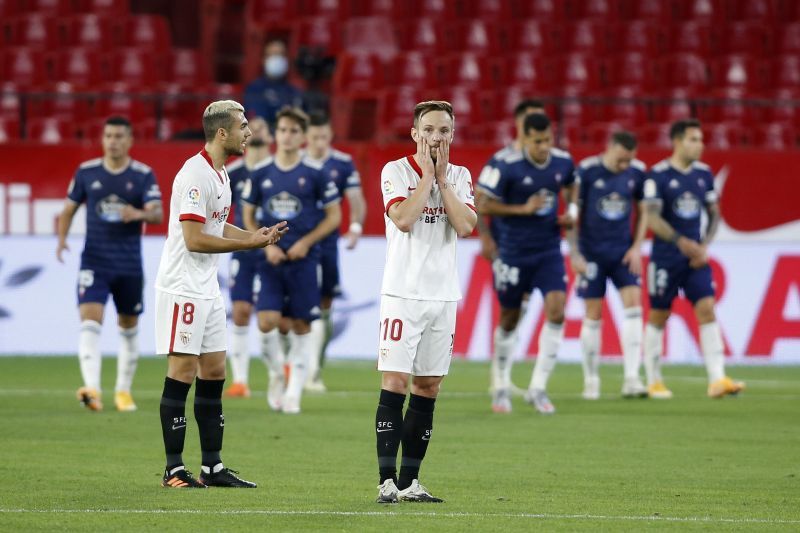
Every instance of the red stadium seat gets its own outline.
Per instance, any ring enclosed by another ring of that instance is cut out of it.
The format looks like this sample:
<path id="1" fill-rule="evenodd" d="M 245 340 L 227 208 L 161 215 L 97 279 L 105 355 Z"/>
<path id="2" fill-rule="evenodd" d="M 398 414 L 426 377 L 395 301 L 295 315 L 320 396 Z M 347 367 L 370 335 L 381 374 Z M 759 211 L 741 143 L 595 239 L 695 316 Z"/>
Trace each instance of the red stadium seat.
<path id="1" fill-rule="evenodd" d="M 665 37 L 661 25 L 647 21 L 627 21 L 614 24 L 610 27 L 609 33 L 610 51 L 616 53 L 624 53 L 637 52 L 649 57 L 655 57 L 663 49 Z"/>
<path id="2" fill-rule="evenodd" d="M 132 131 L 135 139 L 140 140 L 153 140 L 157 139 L 158 125 L 155 118 L 149 117 L 132 122 Z M 83 122 L 80 127 L 83 138 L 95 141 L 101 139 L 104 131 L 106 118 L 94 118 Z"/>
<path id="3" fill-rule="evenodd" d="M 409 87 L 403 87 L 398 89 L 391 89 L 383 92 L 380 96 L 378 110 L 378 137 L 383 141 L 400 140 L 398 139 L 408 140 L 413 120 L 413 113 L 415 105 L 422 100 L 422 92 L 415 88 Z"/>
<path id="4" fill-rule="evenodd" d="M 185 121 L 178 118 L 162 117 L 157 126 L 157 131 L 156 138 L 160 140 L 171 140 L 177 135 L 186 130 L 196 128 L 199 126 L 194 126 L 192 122 Z"/>
<path id="5" fill-rule="evenodd" d="M 51 16 L 59 16 L 68 15 L 74 12 L 76 6 L 74 0 L 27 0 L 26 7 L 30 12 Z"/>
<path id="6" fill-rule="evenodd" d="M 513 3 L 506 0 L 469 0 L 466 12 L 466 16 L 480 20 L 510 21 L 514 19 Z"/>
<path id="7" fill-rule="evenodd" d="M 17 15 L 23 12 L 25 8 L 20 2 L 19 0 L 0 0 L 0 16 L 4 19 Z"/>
<path id="8" fill-rule="evenodd" d="M 163 52 L 171 46 L 171 38 L 168 24 L 166 18 L 156 15 L 133 15 L 126 22 L 126 43 L 128 46 Z"/>
<path id="9" fill-rule="evenodd" d="M 96 49 L 80 48 L 69 48 L 50 55 L 53 77 L 55 81 L 68 82 L 74 86 L 86 89 L 90 89 L 106 79 L 100 53 Z"/>
<path id="10" fill-rule="evenodd" d="M 769 56 L 773 48 L 773 42 L 774 28 L 759 22 L 735 22 L 727 25 L 719 34 L 717 51 L 722 54 L 732 54 L 737 53 L 758 56 Z"/>
<path id="11" fill-rule="evenodd" d="M 18 118 L 12 117 L 0 116 L 0 144 L 16 140 L 20 138 L 20 126 Z"/>
<path id="12" fill-rule="evenodd" d="M 790 24 L 787 24 L 781 27 L 778 32 L 778 36 L 776 44 L 776 52 L 780 54 L 800 54 L 800 23 L 794 23 Z"/>
<path id="13" fill-rule="evenodd" d="M 452 21 L 462 15 L 460 8 L 461 6 L 456 2 L 448 0 L 414 0 L 410 2 L 412 11 L 419 17 L 427 17 L 434 18 L 440 21 Z"/>
<path id="14" fill-rule="evenodd" d="M 450 37 L 448 44 L 450 50 L 457 51 L 480 53 L 492 55 L 500 53 L 502 48 L 499 38 L 499 30 L 496 23 L 487 22 L 479 20 L 474 20 L 455 23 L 447 33 Z"/>
<path id="15" fill-rule="evenodd" d="M 498 118 L 503 118 L 507 120 L 513 119 L 513 115 L 515 108 L 522 100 L 533 99 L 538 99 L 542 92 L 531 86 L 526 84 L 506 86 L 504 91 L 496 91 L 494 97 L 495 102 L 494 107 Z M 556 105 L 549 103 L 545 103 L 545 113 L 551 117 L 555 117 Z"/>
<path id="16" fill-rule="evenodd" d="M 102 16 L 123 17 L 129 14 L 130 10 L 130 0 L 76 0 L 81 7 L 81 11 Z"/>
<path id="17" fill-rule="evenodd" d="M 340 32 L 341 24 L 336 20 L 323 17 L 312 17 L 303 19 L 294 23 L 290 45 L 290 49 L 295 53 L 302 47 L 320 48 L 329 54 L 337 54 L 341 49 L 342 41 Z"/>
<path id="18" fill-rule="evenodd" d="M 686 89 L 678 88 L 660 94 L 657 100 L 653 105 L 653 113 L 655 120 L 663 122 L 670 122 L 681 119 L 689 118 L 693 116 L 692 101 L 696 96 L 696 94 Z"/>
<path id="19" fill-rule="evenodd" d="M 8 81 L 0 82 L 0 117 L 19 119 L 20 114 L 20 92 L 21 88 L 17 86 L 14 82 Z"/>
<path id="20" fill-rule="evenodd" d="M 58 117 L 73 121 L 79 121 L 91 115 L 91 109 L 90 100 L 86 94 L 80 94 L 81 88 L 73 86 L 70 82 L 59 82 L 47 90 L 55 94 L 50 98 L 32 101 L 27 109 L 30 117 Z"/>
<path id="21" fill-rule="evenodd" d="M 772 122 L 781 122 L 792 123 L 800 127 L 800 110 L 794 102 L 800 100 L 800 91 L 795 88 L 780 88 L 766 94 L 769 105 L 763 108 L 763 113 L 767 121 Z"/>
<path id="22" fill-rule="evenodd" d="M 759 148 L 771 150 L 787 150 L 796 148 L 798 145 L 798 136 L 797 131 L 791 124 L 783 123 L 768 123 L 757 127 L 755 133 L 755 141 Z"/>
<path id="23" fill-rule="evenodd" d="M 671 53 L 687 53 L 696 54 L 703 57 L 709 56 L 712 51 L 712 37 L 711 24 L 704 22 L 686 22 L 673 25 L 669 34 L 667 46 L 667 51 Z"/>
<path id="24" fill-rule="evenodd" d="M 161 108 L 162 116 L 178 121 L 199 120 L 207 102 L 206 100 L 217 99 L 210 96 L 210 91 L 208 91 L 202 86 L 197 86 L 193 88 L 195 94 L 187 93 L 187 87 L 182 84 L 173 82 L 159 85 L 159 91 L 161 98 Z"/>
<path id="25" fill-rule="evenodd" d="M 595 58 L 589 55 L 577 54 L 570 54 L 556 58 L 547 62 L 547 69 L 553 73 L 556 85 L 565 91 L 572 90 L 583 92 L 588 92 L 597 91 L 600 87 L 600 64 Z"/>
<path id="26" fill-rule="evenodd" d="M 471 53 L 464 53 L 444 57 L 436 62 L 439 83 L 440 87 L 449 87 L 456 85 L 466 87 L 491 89 L 497 86 L 498 79 L 492 62 L 487 58 Z"/>
<path id="27" fill-rule="evenodd" d="M 430 54 L 437 54 L 446 50 L 443 27 L 435 19 L 427 18 L 421 18 L 410 21 L 399 23 L 396 27 L 399 45 L 401 50 L 406 51 L 418 51 Z"/>
<path id="28" fill-rule="evenodd" d="M 640 125 L 647 122 L 647 112 L 646 105 L 640 100 L 641 92 L 635 88 L 631 87 L 623 87 L 619 89 L 606 92 L 603 97 L 610 99 L 610 101 L 602 105 L 600 116 L 604 121 L 625 123 L 631 125 Z"/>
<path id="29" fill-rule="evenodd" d="M 728 17 L 734 20 L 738 20 L 749 21 L 753 20 L 766 21 L 772 21 L 776 14 L 776 2 L 773 0 L 729 0 L 728 5 Z"/>
<path id="30" fill-rule="evenodd" d="M 159 60 L 164 58 L 137 48 L 123 48 L 108 54 L 108 61 L 112 80 L 126 83 L 139 88 L 145 88 L 153 86 L 156 81 L 163 79 L 162 66 Z"/>
<path id="31" fill-rule="evenodd" d="M 737 123 L 717 123 L 715 124 L 703 124 L 704 143 L 709 149 L 724 150 L 728 150 L 746 144 L 748 140 L 747 134 L 747 130 Z"/>
<path id="32" fill-rule="evenodd" d="M 667 150 L 672 150 L 672 144 L 669 134 L 671 125 L 670 121 L 665 123 L 661 123 L 651 124 L 642 128 L 639 137 L 641 144 L 646 145 L 652 148 L 657 148 Z"/>
<path id="33" fill-rule="evenodd" d="M 621 14 L 620 0 L 581 0 L 572 2 L 567 4 L 567 12 L 570 19 L 599 19 L 603 21 L 617 20 Z"/>
<path id="34" fill-rule="evenodd" d="M 398 48 L 395 38 L 393 25 L 390 19 L 383 17 L 359 17 L 345 20 L 343 34 L 343 46 L 345 51 L 356 53 L 367 53 L 380 56 L 384 59 L 389 59 L 397 54 Z"/>
<path id="35" fill-rule="evenodd" d="M 114 115 L 118 115 L 126 117 L 133 122 L 146 118 L 154 117 L 155 113 L 154 101 L 146 96 L 136 92 L 135 87 L 124 83 L 113 83 L 106 87 L 102 92 L 102 96 L 98 98 L 95 104 L 96 115 L 104 118 Z"/>
<path id="36" fill-rule="evenodd" d="M 682 21 L 690 20 L 695 21 L 701 20 L 718 22 L 726 19 L 726 12 L 725 5 L 722 0 L 681 0 L 675 3 L 677 8 L 677 20 Z"/>
<path id="37" fill-rule="evenodd" d="M 625 53 L 615 56 L 609 57 L 605 62 L 606 83 L 611 87 L 631 87 L 645 89 L 645 90 L 655 88 L 655 69 L 653 60 L 646 56 L 640 53 L 635 52 L 633 53 Z"/>
<path id="38" fill-rule="evenodd" d="M 759 62 L 751 57 L 743 55 L 730 55 L 712 61 L 710 65 L 711 80 L 713 85 L 717 87 L 732 87 L 745 88 L 751 90 L 756 90 L 764 87 L 764 80 L 765 76 Z"/>
<path id="39" fill-rule="evenodd" d="M 270 26 L 279 21 L 287 22 L 303 14 L 302 9 L 302 3 L 295 0 L 250 0 L 248 3 L 248 19 L 253 21 L 260 25 L 266 25 Z"/>
<path id="40" fill-rule="evenodd" d="M 558 0 L 528 0 L 520 3 L 520 15 L 524 17 L 552 23 L 560 23 L 566 20 L 565 2 Z"/>
<path id="41" fill-rule="evenodd" d="M 0 50 L 0 79 L 13 81 L 19 88 L 28 89 L 40 85 L 46 80 L 46 67 L 45 56 L 43 52 L 24 47 L 6 47 Z"/>
<path id="42" fill-rule="evenodd" d="M 373 96 L 375 91 L 384 86 L 383 65 L 380 59 L 374 55 L 363 53 L 343 53 L 338 56 L 333 85 L 335 95 L 360 96 Z"/>
<path id="43" fill-rule="evenodd" d="M 350 0 L 304 0 L 302 4 L 302 12 L 305 16 L 324 17 L 341 20 L 345 20 L 352 15 Z"/>
<path id="44" fill-rule="evenodd" d="M 353 14 L 357 16 L 378 16 L 387 17 L 393 20 L 403 19 L 415 16 L 412 4 L 406 0 L 363 0 L 353 5 Z"/>
<path id="45" fill-rule="evenodd" d="M 608 141 L 612 134 L 623 131 L 631 131 L 631 124 L 626 122 L 614 121 L 610 121 L 608 122 L 595 122 L 588 127 L 586 136 L 590 144 L 597 146 L 602 146 L 609 142 Z"/>
<path id="46" fill-rule="evenodd" d="M 713 90 L 712 95 L 713 99 L 701 104 L 698 109 L 698 115 L 703 122 L 736 122 L 748 127 L 754 125 L 757 121 L 760 109 L 747 101 L 753 99 L 754 95 L 741 88 L 730 87 Z"/>
<path id="47" fill-rule="evenodd" d="M 119 26 L 111 17 L 102 17 L 95 14 L 84 14 L 68 18 L 64 23 L 67 39 L 67 43 L 73 46 L 89 46 L 94 47 L 98 50 L 107 50 L 121 44 L 120 31 Z"/>
<path id="48" fill-rule="evenodd" d="M 597 119 L 597 109 L 595 105 L 582 99 L 582 93 L 573 89 L 566 89 L 561 95 L 563 100 L 559 105 L 558 116 L 562 122 L 571 123 L 580 123 L 585 127 L 590 123 Z"/>
<path id="49" fill-rule="evenodd" d="M 571 150 L 578 146 L 587 144 L 588 140 L 587 129 L 586 125 L 579 122 L 569 120 L 565 120 L 558 123 L 558 127 L 554 136 L 556 145 L 563 149 Z"/>
<path id="50" fill-rule="evenodd" d="M 44 144 L 58 144 L 64 141 L 71 140 L 77 138 L 78 130 L 74 121 L 70 119 L 51 117 L 33 118 L 28 121 L 26 139 Z"/>
<path id="51" fill-rule="evenodd" d="M 395 87 L 404 86 L 423 87 L 430 84 L 436 80 L 433 59 L 427 54 L 415 51 L 409 51 L 398 55 L 389 62 L 387 74 L 387 81 L 390 85 Z"/>
<path id="52" fill-rule="evenodd" d="M 506 119 L 501 121 L 492 122 L 486 125 L 487 133 L 487 139 L 493 146 L 506 146 L 515 140 L 516 136 L 516 125 L 512 120 Z"/>
<path id="53" fill-rule="evenodd" d="M 602 22 L 586 21 L 580 21 L 567 25 L 563 38 L 563 44 L 565 51 L 586 53 L 604 55 L 608 48 L 607 24 Z"/>
<path id="54" fill-rule="evenodd" d="M 504 30 L 509 31 L 509 42 L 507 46 L 508 50 L 523 52 L 537 52 L 541 54 L 550 54 L 556 52 L 558 47 L 556 36 L 553 25 L 533 19 L 528 19 L 513 23 L 509 26 L 504 26 Z"/>
<path id="55" fill-rule="evenodd" d="M 456 127 L 460 139 L 464 139 L 472 141 L 486 141 L 488 136 L 488 131 L 482 127 L 484 122 L 493 117 L 489 103 L 483 100 L 477 91 L 462 87 L 452 87 L 442 91 L 443 99 L 448 101 L 452 104 L 456 120 Z"/>
<path id="56" fill-rule="evenodd" d="M 707 67 L 705 61 L 701 58 L 695 55 L 689 54 L 676 54 L 678 55 L 668 56 L 661 59 L 656 62 L 656 68 L 657 78 L 661 87 L 682 88 L 705 88 L 708 84 Z"/>
<path id="57" fill-rule="evenodd" d="M 516 85 L 524 84 L 536 89 L 540 92 L 545 92 L 551 87 L 550 78 L 546 73 L 544 63 L 537 53 L 525 52 L 519 52 L 509 55 L 506 59 L 505 69 L 503 69 L 504 79 L 507 84 Z"/>
<path id="58" fill-rule="evenodd" d="M 56 49 L 61 43 L 60 35 L 58 29 L 57 17 L 39 14 L 30 15 L 17 17 L 6 22 L 6 26 L 10 32 L 10 43 L 19 46 L 37 47 L 44 49 Z"/>
<path id="59" fill-rule="evenodd" d="M 663 23 L 671 19 L 673 15 L 670 0 L 622 0 L 620 7 L 623 18 L 630 20 L 645 20 Z"/>
<path id="60" fill-rule="evenodd" d="M 197 50 L 192 48 L 173 48 L 166 56 L 166 79 L 170 82 L 180 84 L 195 89 L 200 86 L 207 84 L 211 78 L 207 62 Z"/>
<path id="61" fill-rule="evenodd" d="M 772 62 L 770 81 L 771 86 L 777 88 L 790 88 L 797 89 L 800 85 L 800 57 L 794 54 L 790 54 L 776 57 Z"/>

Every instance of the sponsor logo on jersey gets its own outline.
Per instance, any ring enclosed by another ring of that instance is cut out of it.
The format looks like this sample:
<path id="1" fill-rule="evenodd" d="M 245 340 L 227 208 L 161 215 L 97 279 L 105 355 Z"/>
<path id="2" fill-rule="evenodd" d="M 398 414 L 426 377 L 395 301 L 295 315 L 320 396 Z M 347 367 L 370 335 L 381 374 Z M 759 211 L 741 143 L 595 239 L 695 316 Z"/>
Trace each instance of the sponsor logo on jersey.
<path id="1" fill-rule="evenodd" d="M 546 216 L 550 214 L 554 211 L 556 204 L 556 196 L 554 192 L 548 189 L 540 189 L 536 194 L 544 197 L 544 201 L 543 205 L 540 209 L 535 212 L 536 215 L 541 216 Z"/>
<path id="2" fill-rule="evenodd" d="M 597 188 L 603 188 L 605 187 L 605 183 L 604 180 L 600 179 L 599 179 L 595 182 L 594 187 Z"/>
<path id="3" fill-rule="evenodd" d="M 200 207 L 200 199 L 201 195 L 199 187 L 193 186 L 187 191 L 188 206 L 197 208 Z"/>
<path id="4" fill-rule="evenodd" d="M 626 217 L 628 213 L 629 204 L 626 198 L 617 192 L 613 192 L 598 199 L 596 207 L 598 212 L 602 218 L 612 221 L 620 220 Z"/>
<path id="5" fill-rule="evenodd" d="M 90 188 L 93 190 L 97 190 L 102 188 L 102 185 L 100 181 L 99 180 L 95 180 L 91 185 Z"/>
<path id="6" fill-rule="evenodd" d="M 301 177 L 298 178 L 298 184 L 301 188 L 302 187 L 304 186 L 306 182 L 306 178 L 301 176 Z"/>
<path id="7" fill-rule="evenodd" d="M 332 169 L 330 172 L 330 176 L 332 179 L 336 179 L 337 178 L 339 173 L 338 172 L 336 169 Z"/>
<path id="8" fill-rule="evenodd" d="M 179 334 L 180 339 L 184 346 L 188 345 L 191 339 L 192 333 L 188 331 L 180 331 Z"/>
<path id="9" fill-rule="evenodd" d="M 532 185 L 533 183 L 533 179 L 529 176 L 525 176 L 522 182 L 524 186 L 525 185 Z"/>
<path id="10" fill-rule="evenodd" d="M 679 180 L 673 179 L 669 181 L 669 187 L 675 189 L 673 188 L 678 188 L 680 185 L 678 181 Z"/>
<path id="11" fill-rule="evenodd" d="M 697 182 L 698 184 L 701 188 L 705 188 L 705 181 L 703 178 L 699 178 Z"/>
<path id="12" fill-rule="evenodd" d="M 269 188 L 273 187 L 273 184 L 271 180 L 269 179 L 267 179 L 262 182 L 262 188 Z"/>
<path id="13" fill-rule="evenodd" d="M 673 210 L 678 217 L 685 219 L 694 219 L 700 216 L 700 203 L 697 197 L 687 190 L 676 198 L 673 203 Z"/>
<path id="14" fill-rule="evenodd" d="M 389 194 L 393 194 L 395 189 L 393 183 L 389 180 L 385 180 L 383 183 L 382 187 L 384 194 L 389 195 Z"/>
<path id="15" fill-rule="evenodd" d="M 281 220 L 290 220 L 298 216 L 302 209 L 302 203 L 300 199 L 286 191 L 282 191 L 269 199 L 267 203 L 267 209 L 271 217 Z"/>
<path id="16" fill-rule="evenodd" d="M 126 189 L 127 191 L 131 191 L 133 188 L 133 183 L 129 181 L 129 182 L 126 183 Z"/>
<path id="17" fill-rule="evenodd" d="M 125 205 L 128 205 L 126 201 L 115 194 L 111 194 L 98 201 L 96 205 L 96 212 L 100 219 L 106 222 L 113 223 L 122 222 L 121 211 Z"/>
<path id="18" fill-rule="evenodd" d="M 224 223 L 227 219 L 230 212 L 229 206 L 227 206 L 221 211 L 214 211 L 211 218 L 218 224 Z"/>

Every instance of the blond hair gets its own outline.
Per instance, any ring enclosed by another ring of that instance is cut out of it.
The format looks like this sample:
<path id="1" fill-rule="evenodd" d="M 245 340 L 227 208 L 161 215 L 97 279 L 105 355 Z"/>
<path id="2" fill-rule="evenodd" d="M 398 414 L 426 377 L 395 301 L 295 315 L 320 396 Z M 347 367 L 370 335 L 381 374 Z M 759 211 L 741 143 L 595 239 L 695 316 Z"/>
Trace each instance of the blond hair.
<path id="1" fill-rule="evenodd" d="M 454 111 L 451 103 L 446 101 L 434 101 L 426 101 L 416 104 L 414 111 L 414 119 L 413 124 L 416 129 L 418 127 L 419 119 L 426 114 L 432 111 L 445 111 L 454 123 Z"/>
<path id="2" fill-rule="evenodd" d="M 210 103 L 206 108 L 203 115 L 203 128 L 206 141 L 213 141 L 219 128 L 230 130 L 233 126 L 234 118 L 233 114 L 238 111 L 244 114 L 244 107 L 239 103 L 233 100 L 221 100 Z"/>

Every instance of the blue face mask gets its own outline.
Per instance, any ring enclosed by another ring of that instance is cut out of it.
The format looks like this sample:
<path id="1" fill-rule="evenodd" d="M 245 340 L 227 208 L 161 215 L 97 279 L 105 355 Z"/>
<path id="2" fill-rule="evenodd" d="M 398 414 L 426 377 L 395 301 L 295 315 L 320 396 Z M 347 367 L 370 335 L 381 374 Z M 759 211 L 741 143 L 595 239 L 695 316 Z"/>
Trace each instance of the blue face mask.
<path id="1" fill-rule="evenodd" d="M 281 78 L 285 76 L 288 70 L 288 61 L 286 57 L 282 55 L 271 55 L 264 60 L 264 71 L 267 77 L 272 78 Z"/>

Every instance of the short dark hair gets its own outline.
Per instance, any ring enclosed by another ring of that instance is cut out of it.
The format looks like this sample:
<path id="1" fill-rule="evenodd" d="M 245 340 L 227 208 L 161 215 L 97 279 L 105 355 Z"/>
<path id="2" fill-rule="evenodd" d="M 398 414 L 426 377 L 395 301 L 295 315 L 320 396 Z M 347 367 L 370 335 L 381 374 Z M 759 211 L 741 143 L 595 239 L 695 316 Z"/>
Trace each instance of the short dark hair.
<path id="1" fill-rule="evenodd" d="M 538 113 L 534 113 L 526 116 L 524 122 L 523 130 L 526 135 L 532 130 L 539 132 L 543 132 L 548 129 L 551 125 L 549 118 L 546 115 Z"/>
<path id="2" fill-rule="evenodd" d="M 287 118 L 298 124 L 303 132 L 306 133 L 309 123 L 309 117 L 301 108 L 290 106 L 285 106 L 280 109 L 276 115 L 275 121 L 276 125 L 281 118 Z"/>
<path id="3" fill-rule="evenodd" d="M 122 116 L 111 116 L 106 119 L 103 126 L 122 126 L 126 127 L 130 131 L 132 131 L 132 126 L 130 121 L 126 118 Z"/>
<path id="4" fill-rule="evenodd" d="M 329 125 L 330 123 L 330 118 L 328 114 L 323 111 L 316 110 L 309 113 L 309 126 L 316 126 L 314 127 Z"/>
<path id="5" fill-rule="evenodd" d="M 687 129 L 694 128 L 701 129 L 701 124 L 699 120 L 692 118 L 688 119 L 682 119 L 675 122 L 671 125 L 669 133 L 670 139 L 674 140 L 674 139 L 683 137 Z"/>
<path id="6" fill-rule="evenodd" d="M 617 131 L 612 134 L 610 138 L 611 144 L 615 144 L 621 146 L 627 150 L 631 151 L 637 149 L 638 141 L 636 136 L 634 133 L 627 131 Z"/>
<path id="7" fill-rule="evenodd" d="M 424 115 L 432 111 L 443 111 L 447 113 L 454 122 L 454 111 L 451 103 L 446 101 L 426 101 L 416 104 L 414 111 L 414 117 L 413 124 L 415 128 L 418 127 L 419 119 Z"/>
<path id="8" fill-rule="evenodd" d="M 514 117 L 517 118 L 525 114 L 528 108 L 539 108 L 544 109 L 544 103 L 537 99 L 524 99 L 517 104 L 514 109 Z"/>

